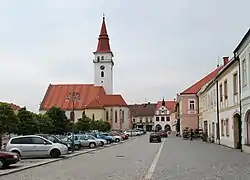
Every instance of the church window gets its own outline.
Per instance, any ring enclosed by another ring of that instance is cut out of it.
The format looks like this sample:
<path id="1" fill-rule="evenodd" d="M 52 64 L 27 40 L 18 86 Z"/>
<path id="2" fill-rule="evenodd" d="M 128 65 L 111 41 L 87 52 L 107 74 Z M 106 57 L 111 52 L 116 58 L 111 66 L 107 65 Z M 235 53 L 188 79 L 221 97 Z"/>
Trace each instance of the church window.
<path id="1" fill-rule="evenodd" d="M 115 111 L 115 123 L 117 123 L 118 117 L 117 111 Z"/>
<path id="2" fill-rule="evenodd" d="M 95 115 L 93 113 L 92 115 L 92 119 L 94 122 L 95 118 Z"/>
<path id="3" fill-rule="evenodd" d="M 82 114 L 82 118 L 85 118 L 85 111 L 83 111 Z"/>
<path id="4" fill-rule="evenodd" d="M 70 119 L 73 123 L 75 119 L 75 115 L 74 111 L 71 111 L 70 114 Z"/>
<path id="5" fill-rule="evenodd" d="M 101 60 L 104 60 L 104 56 L 101 56 Z"/>
<path id="6" fill-rule="evenodd" d="M 104 77 L 104 71 L 101 71 L 101 77 Z"/>
<path id="7" fill-rule="evenodd" d="M 106 121 L 110 120 L 109 119 L 109 114 L 107 109 L 106 114 Z"/>

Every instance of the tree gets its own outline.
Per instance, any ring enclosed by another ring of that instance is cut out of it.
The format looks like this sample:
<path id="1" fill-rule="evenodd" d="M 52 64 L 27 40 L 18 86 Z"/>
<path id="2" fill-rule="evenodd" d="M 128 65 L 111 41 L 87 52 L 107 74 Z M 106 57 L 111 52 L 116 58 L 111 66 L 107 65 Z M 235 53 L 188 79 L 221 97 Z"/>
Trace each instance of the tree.
<path id="1" fill-rule="evenodd" d="M 111 128 L 110 123 L 106 121 L 100 120 L 99 123 L 99 129 L 97 130 L 104 132 L 109 131 Z"/>
<path id="2" fill-rule="evenodd" d="M 52 108 L 48 110 L 45 114 L 52 120 L 53 128 L 54 126 L 53 133 L 56 134 L 63 134 L 69 130 L 70 120 L 68 120 L 66 115 L 64 111 L 58 107 L 52 107 Z"/>
<path id="3" fill-rule="evenodd" d="M 15 133 L 17 129 L 18 120 L 17 117 L 14 112 L 10 105 L 6 103 L 1 103 L 0 101 L 0 150 L 2 146 L 2 138 L 3 134 L 8 133 Z"/>
<path id="4" fill-rule="evenodd" d="M 24 107 L 19 110 L 17 114 L 18 120 L 19 118 L 18 129 L 17 134 L 20 135 L 25 135 L 36 134 L 38 131 L 38 122 L 34 114 L 35 113 L 33 113 L 29 111 Z"/>
<path id="5" fill-rule="evenodd" d="M 75 125 L 76 130 L 79 131 L 89 131 L 90 129 L 90 121 L 92 120 L 84 115 L 83 117 L 78 119 L 77 123 Z"/>
<path id="6" fill-rule="evenodd" d="M 36 115 L 36 118 L 38 122 L 38 129 L 39 133 L 43 133 L 48 134 L 52 133 L 54 129 L 54 126 L 52 121 L 50 117 L 46 114 L 42 115 L 44 114 L 40 114 Z"/>

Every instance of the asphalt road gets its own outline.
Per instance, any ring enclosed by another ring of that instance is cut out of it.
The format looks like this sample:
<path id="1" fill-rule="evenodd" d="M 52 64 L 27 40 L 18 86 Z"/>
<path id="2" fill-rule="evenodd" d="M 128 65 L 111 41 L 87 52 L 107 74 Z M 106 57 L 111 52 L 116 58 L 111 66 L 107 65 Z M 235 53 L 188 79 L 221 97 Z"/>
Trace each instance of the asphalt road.
<path id="1" fill-rule="evenodd" d="M 220 179 L 227 180 L 250 180 L 250 155 L 228 148 L 217 145 L 204 143 L 199 141 L 191 141 L 179 139 L 172 137 L 167 138 L 164 143 L 158 143 L 148 144 L 148 134 L 133 140 L 129 141 L 120 145 L 100 150 L 92 153 L 79 156 L 23 171 L 0 177 L 0 180 L 150 180 L 148 179 L 157 180 L 216 180 Z"/>

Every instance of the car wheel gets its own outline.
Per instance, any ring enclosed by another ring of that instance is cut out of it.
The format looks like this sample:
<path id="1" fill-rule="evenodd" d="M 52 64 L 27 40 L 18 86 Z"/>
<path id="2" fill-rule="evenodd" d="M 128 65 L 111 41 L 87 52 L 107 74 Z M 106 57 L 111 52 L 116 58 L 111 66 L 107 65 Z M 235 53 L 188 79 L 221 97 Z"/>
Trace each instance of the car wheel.
<path id="1" fill-rule="evenodd" d="M 61 154 L 59 150 L 57 149 L 52 149 L 50 153 L 50 155 L 52 158 L 56 158 L 60 157 Z"/>
<path id="2" fill-rule="evenodd" d="M 107 140 L 107 144 L 111 144 L 111 140 Z"/>
<path id="3" fill-rule="evenodd" d="M 104 146 L 104 142 L 101 141 L 101 146 Z"/>
<path id="4" fill-rule="evenodd" d="M 95 148 L 96 146 L 96 144 L 92 142 L 89 144 L 89 148 Z"/>
<path id="5" fill-rule="evenodd" d="M 0 159 L 0 168 L 1 170 L 4 166 L 4 159 Z"/>
<path id="6" fill-rule="evenodd" d="M 14 150 L 10 152 L 17 154 L 20 158 L 21 156 L 21 155 L 19 151 L 15 150 Z"/>
<path id="7" fill-rule="evenodd" d="M 77 143 L 75 146 L 74 144 L 74 149 L 77 150 L 81 149 L 80 148 L 80 147 Z"/>
<path id="8" fill-rule="evenodd" d="M 117 138 L 116 137 L 115 142 L 120 142 L 120 140 L 121 139 Z"/>

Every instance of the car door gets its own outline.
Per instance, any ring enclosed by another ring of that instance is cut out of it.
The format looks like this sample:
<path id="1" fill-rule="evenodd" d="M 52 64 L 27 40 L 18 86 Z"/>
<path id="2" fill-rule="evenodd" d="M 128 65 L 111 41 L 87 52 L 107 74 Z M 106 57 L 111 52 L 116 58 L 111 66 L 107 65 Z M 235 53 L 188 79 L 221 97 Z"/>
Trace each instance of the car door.
<path id="1" fill-rule="evenodd" d="M 16 140 L 15 145 L 16 145 L 19 150 L 20 148 L 21 154 L 21 156 L 24 157 L 32 157 L 32 155 L 34 151 L 34 149 L 32 147 L 32 141 L 30 137 L 22 137 L 14 139 Z M 13 142 L 14 144 L 14 141 Z"/>
<path id="2" fill-rule="evenodd" d="M 45 139 L 40 137 L 32 137 L 33 148 L 35 149 L 34 156 L 35 157 L 47 157 L 49 154 L 49 150 L 51 149 L 52 145 L 52 143 Z"/>

